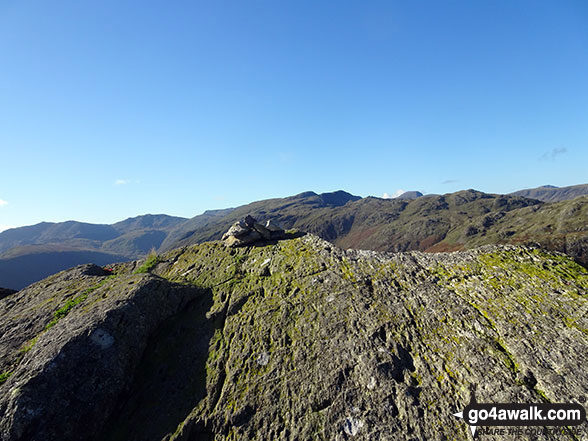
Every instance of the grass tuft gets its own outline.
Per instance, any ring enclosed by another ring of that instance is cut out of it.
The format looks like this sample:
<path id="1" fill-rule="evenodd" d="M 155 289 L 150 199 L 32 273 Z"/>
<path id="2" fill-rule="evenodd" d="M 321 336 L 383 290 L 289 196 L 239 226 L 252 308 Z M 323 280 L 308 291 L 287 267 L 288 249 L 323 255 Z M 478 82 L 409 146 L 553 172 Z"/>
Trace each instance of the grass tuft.
<path id="1" fill-rule="evenodd" d="M 7 371 L 0 374 L 0 385 L 4 384 L 10 377 L 13 373 L 12 371 Z"/>
<path id="2" fill-rule="evenodd" d="M 149 272 L 161 261 L 159 257 L 156 253 L 152 251 L 147 258 L 144 264 L 140 266 L 137 270 L 134 271 L 135 274 L 147 273 Z"/>

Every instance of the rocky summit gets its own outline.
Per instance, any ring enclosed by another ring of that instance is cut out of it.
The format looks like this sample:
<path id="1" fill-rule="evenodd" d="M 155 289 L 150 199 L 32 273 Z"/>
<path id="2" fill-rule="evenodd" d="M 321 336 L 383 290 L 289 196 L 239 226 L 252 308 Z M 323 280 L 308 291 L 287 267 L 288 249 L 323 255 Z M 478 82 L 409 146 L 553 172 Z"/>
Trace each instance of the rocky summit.
<path id="1" fill-rule="evenodd" d="M 126 440 L 207 441 L 250 440 L 471 440 L 469 426 L 452 414 L 463 410 L 474 393 L 480 403 L 584 403 L 588 397 L 588 271 L 564 255 L 521 246 L 490 246 L 454 253 L 383 253 L 340 249 L 310 234 L 280 241 L 256 241 L 257 245 L 234 247 L 220 241 L 185 247 L 135 262 L 102 267 L 87 265 L 61 272 L 0 300 L 0 436 L 2 440 Z M 582 439 L 566 428 L 539 439 L 550 440 Z M 515 440 L 521 437 L 483 435 L 483 439 Z"/>

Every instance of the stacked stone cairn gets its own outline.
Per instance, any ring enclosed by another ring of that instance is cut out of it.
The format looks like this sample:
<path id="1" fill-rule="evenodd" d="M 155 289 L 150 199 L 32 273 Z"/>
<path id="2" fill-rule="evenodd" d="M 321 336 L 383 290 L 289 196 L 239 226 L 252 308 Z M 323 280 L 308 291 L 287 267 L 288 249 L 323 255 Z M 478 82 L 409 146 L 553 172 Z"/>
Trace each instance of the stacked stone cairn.
<path id="1" fill-rule="evenodd" d="M 270 220 L 263 224 L 257 222 L 252 216 L 249 215 L 232 225 L 222 238 L 226 245 L 232 247 L 247 246 L 255 243 L 271 241 L 282 239 L 286 237 L 285 231 Z"/>

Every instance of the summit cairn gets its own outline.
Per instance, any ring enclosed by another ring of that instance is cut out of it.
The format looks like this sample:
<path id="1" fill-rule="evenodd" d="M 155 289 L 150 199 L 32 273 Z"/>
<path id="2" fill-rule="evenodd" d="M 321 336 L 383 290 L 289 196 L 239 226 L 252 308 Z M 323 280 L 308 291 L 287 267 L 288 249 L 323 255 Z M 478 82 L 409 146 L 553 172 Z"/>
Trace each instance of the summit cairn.
<path id="1" fill-rule="evenodd" d="M 258 242 L 269 241 L 283 239 L 286 237 L 285 231 L 269 219 L 264 225 L 249 215 L 232 225 L 222 238 L 226 245 L 233 247 L 246 246 Z"/>

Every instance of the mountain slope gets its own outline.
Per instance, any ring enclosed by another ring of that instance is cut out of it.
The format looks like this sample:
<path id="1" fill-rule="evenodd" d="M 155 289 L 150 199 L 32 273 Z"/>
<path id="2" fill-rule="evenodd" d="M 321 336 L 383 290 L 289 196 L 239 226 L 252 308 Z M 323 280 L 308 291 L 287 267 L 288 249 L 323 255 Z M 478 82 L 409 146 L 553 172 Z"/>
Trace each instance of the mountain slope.
<path id="1" fill-rule="evenodd" d="M 587 198 L 583 197 L 557 203 L 545 203 L 520 196 L 487 194 L 472 189 L 444 195 L 427 195 L 412 199 L 399 199 L 361 198 L 342 191 L 319 194 L 308 192 L 289 197 L 259 201 L 236 208 L 208 211 L 191 219 L 175 218 L 163 215 L 147 215 L 129 219 L 112 225 L 99 226 L 72 222 L 61 224 L 41 224 L 0 233 L 0 249 L 16 245 L 0 256 L 0 287 L 21 288 L 23 284 L 9 284 L 10 280 L 1 278 L 10 271 L 2 268 L 7 259 L 33 252 L 36 247 L 42 246 L 48 260 L 57 262 L 64 259 L 63 251 L 77 251 L 80 259 L 90 252 L 113 256 L 110 262 L 99 260 L 100 264 L 143 257 L 152 249 L 162 251 L 218 239 L 233 223 L 247 215 L 252 215 L 261 221 L 270 219 L 288 229 L 292 228 L 313 233 L 341 247 L 382 251 L 441 251 L 466 249 L 485 244 L 540 244 L 548 249 L 565 252 L 583 264 L 588 265 L 588 245 Z M 27 281 L 35 281 L 47 275 L 48 271 L 38 272 L 35 266 L 29 266 Z M 87 260 L 66 261 L 54 270 L 66 269 L 70 263 L 76 264 L 87 263 Z"/>
<path id="2" fill-rule="evenodd" d="M 167 233 L 188 219 L 163 215 L 143 215 L 110 225 L 93 224 L 71 221 L 56 223 L 43 222 L 35 225 L 15 228 L 0 232 L 0 255 L 11 249 L 31 245 L 49 245 L 75 247 L 81 250 L 112 251 L 109 247 L 110 242 L 117 239 L 124 239 L 127 234 L 136 235 L 140 233 L 148 233 L 155 232 Z M 137 257 L 136 250 L 132 248 L 128 250 L 120 250 L 123 254 L 133 257 Z M 157 248 L 161 241 L 157 244 Z"/>
<path id="3" fill-rule="evenodd" d="M 344 195 L 336 205 L 324 203 L 330 197 L 309 192 L 287 198 L 256 202 L 232 210 L 229 215 L 220 217 L 189 233 L 180 241 L 172 242 L 170 238 L 179 236 L 171 233 L 160 249 L 165 250 L 210 240 L 217 240 L 234 222 L 248 214 L 260 220 L 272 219 L 285 228 L 293 228 L 313 233 L 342 247 L 388 251 L 425 250 L 443 239 L 448 232 L 470 219 L 495 211 L 507 211 L 538 204 L 538 201 L 514 196 L 491 195 L 473 190 L 468 190 L 446 195 L 431 195 L 412 200 L 369 198 L 358 198 L 343 192 L 337 192 Z"/>
<path id="4" fill-rule="evenodd" d="M 208 210 L 201 214 L 189 219 L 174 229 L 173 228 L 160 246 L 159 250 L 168 250 L 177 246 L 191 236 L 197 231 L 204 231 L 210 225 L 230 215 L 234 208 L 227 208 L 229 209 L 217 210 Z"/>
<path id="5" fill-rule="evenodd" d="M 18 250 L 23 254 L 14 254 L 0 258 L 0 286 L 5 286 L 17 290 L 21 289 L 28 285 L 65 269 L 74 267 L 82 263 L 92 262 L 99 265 L 104 265 L 115 262 L 120 262 L 130 260 L 126 256 L 89 250 L 85 251 L 65 248 L 57 252 L 53 247 L 49 247 L 49 251 L 44 251 L 44 247 L 22 247 Z"/>
<path id="6" fill-rule="evenodd" d="M 450 232 L 445 239 L 432 247 L 429 251 L 455 250 L 474 247 L 486 244 L 508 243 L 515 244 L 533 244 L 538 245 L 545 249 L 561 251 L 573 257 L 584 265 L 588 265 L 588 195 L 570 200 L 549 204 L 535 205 L 507 212 L 501 211 L 473 219 Z"/>
<path id="7" fill-rule="evenodd" d="M 120 233 L 128 233 L 145 230 L 169 231 L 188 220 L 185 218 L 160 214 L 156 215 L 148 214 L 130 218 L 111 225 L 112 227 Z"/>
<path id="8" fill-rule="evenodd" d="M 115 228 L 109 225 L 90 224 L 73 221 L 66 221 L 68 222 L 54 223 L 43 222 L 35 225 L 16 228 L 7 230 L 0 233 L 0 253 L 19 246 L 33 245 L 69 242 L 68 245 L 85 246 L 98 246 L 101 242 L 115 238 L 119 235 Z"/>
<path id="9" fill-rule="evenodd" d="M 102 265 L 109 263 L 131 260 L 145 255 L 152 249 L 158 249 L 171 230 L 186 221 L 187 219 L 163 215 L 144 215 L 122 221 L 112 225 L 102 225 L 82 223 L 73 221 L 58 223 L 41 223 L 36 225 L 11 229 L 0 233 L 0 286 L 18 289 L 56 272 L 78 265 L 91 262 Z"/>
<path id="10" fill-rule="evenodd" d="M 415 199 L 423 196 L 423 193 L 422 193 L 418 191 L 407 191 L 396 197 L 396 199 Z"/>
<path id="11" fill-rule="evenodd" d="M 424 196 L 405 204 L 400 201 L 400 205 L 390 204 L 392 201 L 369 198 L 336 215 L 353 218 L 353 224 L 346 233 L 333 239 L 337 245 L 347 248 L 356 248 L 389 251 L 426 250 L 443 239 L 453 229 L 467 221 L 497 211 L 512 211 L 520 208 L 534 205 L 539 202 L 524 198 L 487 194 L 473 190 L 466 190 L 450 194 Z"/>
<path id="12" fill-rule="evenodd" d="M 510 194 L 520 196 L 540 200 L 544 202 L 558 202 L 573 199 L 582 196 L 588 195 L 588 184 L 579 185 L 564 187 L 557 187 L 548 185 L 536 188 L 521 190 Z"/>
<path id="13" fill-rule="evenodd" d="M 261 201 L 234 209 L 228 215 L 206 220 L 206 224 L 188 232 L 183 232 L 184 239 L 174 242 L 168 239 L 181 236 L 172 232 L 161 246 L 163 250 L 219 239 L 222 235 L 236 220 L 249 214 L 262 221 L 270 219 L 288 229 L 293 228 L 314 234 L 343 248 L 362 249 L 381 251 L 449 251 L 467 249 L 486 244 L 540 244 L 547 249 L 564 252 L 583 264 L 588 266 L 588 196 L 557 203 L 545 203 L 519 196 L 486 194 L 472 189 L 444 195 L 426 195 L 413 200 L 383 199 L 371 197 L 356 199 L 349 197 L 346 203 L 333 206 L 324 204 L 315 193 L 305 193 L 289 198 Z"/>
<path id="14" fill-rule="evenodd" d="M 246 216 L 251 215 L 260 220 L 273 219 L 286 228 L 299 228 L 302 224 L 298 220 L 313 219 L 320 220 L 321 216 L 354 201 L 358 201 L 363 198 L 341 191 L 318 194 L 309 191 L 290 197 L 258 201 L 226 211 L 207 212 L 200 216 L 196 216 L 181 226 L 178 230 L 171 233 L 161 246 L 160 250 L 165 251 L 182 246 L 220 239 L 222 235 L 233 223 Z"/>
<path id="15" fill-rule="evenodd" d="M 308 234 L 300 238 L 235 250 L 216 242 L 171 251 L 154 260 L 116 265 L 113 275 L 96 266 L 79 267 L 53 276 L 0 301 L 0 370 L 5 381 L 0 387 L 0 431 L 3 440 L 45 439 L 154 440 L 347 440 L 468 439 L 468 427 L 451 414 L 462 410 L 470 400 L 473 387 L 480 402 L 576 402 L 588 393 L 588 374 L 584 368 L 588 351 L 588 272 L 564 256 L 522 247 L 492 247 L 452 254 L 399 253 L 395 254 L 343 250 Z M 573 434 L 556 432 L 541 439 L 573 440 Z"/>

